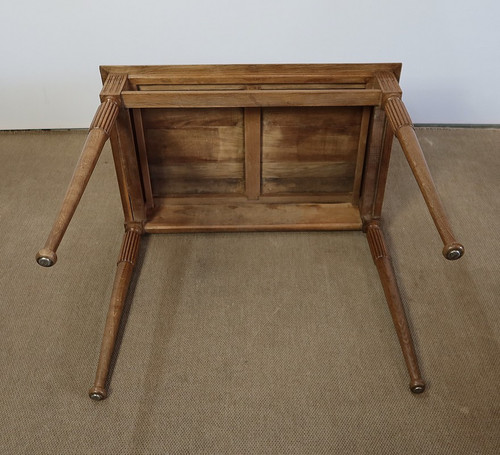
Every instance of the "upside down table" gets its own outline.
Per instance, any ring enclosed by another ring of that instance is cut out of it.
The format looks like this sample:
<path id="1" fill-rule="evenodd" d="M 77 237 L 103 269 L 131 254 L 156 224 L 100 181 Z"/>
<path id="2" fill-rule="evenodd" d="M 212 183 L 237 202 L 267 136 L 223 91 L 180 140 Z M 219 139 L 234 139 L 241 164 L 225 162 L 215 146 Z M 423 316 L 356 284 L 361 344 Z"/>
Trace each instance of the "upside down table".
<path id="1" fill-rule="evenodd" d="M 410 377 L 410 391 L 420 394 L 425 389 L 390 258 L 381 229 L 381 213 L 393 137 L 398 137 L 444 245 L 443 254 L 449 260 L 459 259 L 465 250 L 455 239 L 434 185 L 408 113 L 402 101 L 399 79 L 402 64 L 385 64 L 140 66 L 104 66 L 100 68 L 103 83 L 100 105 L 91 124 L 85 144 L 59 213 L 44 247 L 37 255 L 37 263 L 48 268 L 57 261 L 56 251 L 80 200 L 106 140 L 110 138 L 123 209 L 125 230 L 106 322 L 94 386 L 90 390 L 90 397 L 98 401 L 107 397 L 108 375 L 125 299 L 138 253 L 141 236 L 145 234 L 212 231 L 363 230 L 366 234 L 372 256 L 380 277 Z"/>

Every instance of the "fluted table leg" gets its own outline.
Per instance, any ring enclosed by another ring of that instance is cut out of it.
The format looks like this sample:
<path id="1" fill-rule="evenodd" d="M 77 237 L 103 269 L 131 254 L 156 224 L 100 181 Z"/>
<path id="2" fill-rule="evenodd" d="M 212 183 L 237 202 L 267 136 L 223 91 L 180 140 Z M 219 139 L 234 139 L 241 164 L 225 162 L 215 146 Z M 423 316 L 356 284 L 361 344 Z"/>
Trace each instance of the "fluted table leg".
<path id="1" fill-rule="evenodd" d="M 410 377 L 410 390 L 414 393 L 422 393 L 425 389 L 425 383 L 422 379 L 410 331 L 397 284 L 391 260 L 386 247 L 381 228 L 377 222 L 370 222 L 367 227 L 367 238 L 373 259 L 378 271 L 392 318 Z"/>
<path id="2" fill-rule="evenodd" d="M 97 162 L 105 143 L 109 137 L 119 112 L 119 101 L 108 97 L 99 107 L 92 123 L 84 146 L 70 183 L 63 201 L 61 208 L 52 228 L 44 247 L 37 253 L 36 258 L 38 264 L 45 267 L 49 267 L 55 264 L 57 260 L 57 256 L 56 252 L 70 222 L 74 214 Z"/>
<path id="3" fill-rule="evenodd" d="M 383 106 L 392 129 L 399 142 L 416 180 L 432 218 L 444 245 L 442 252 L 445 258 L 449 260 L 456 260 L 462 257 L 465 251 L 464 246 L 456 240 L 447 216 L 433 180 L 424 155 L 417 138 L 411 118 L 401 98 L 401 89 L 393 73 L 379 73 L 377 77 L 383 93 Z"/>
<path id="4" fill-rule="evenodd" d="M 124 305 L 134 266 L 138 255 L 139 245 L 141 235 L 138 229 L 130 228 L 125 233 L 117 267 L 113 289 L 102 341 L 100 355 L 94 385 L 89 392 L 90 399 L 101 400 L 107 398 L 107 392 L 106 385 L 112 356 L 114 351 Z"/>

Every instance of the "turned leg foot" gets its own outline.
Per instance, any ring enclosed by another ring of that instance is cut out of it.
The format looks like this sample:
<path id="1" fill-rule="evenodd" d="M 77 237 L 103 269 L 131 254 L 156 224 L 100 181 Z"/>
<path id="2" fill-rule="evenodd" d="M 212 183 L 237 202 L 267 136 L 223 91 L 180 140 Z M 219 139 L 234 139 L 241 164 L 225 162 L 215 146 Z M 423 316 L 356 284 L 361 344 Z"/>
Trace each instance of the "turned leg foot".
<path id="1" fill-rule="evenodd" d="M 410 331 L 402 303 L 393 268 L 384 240 L 381 228 L 377 222 L 371 222 L 367 227 L 367 238 L 374 262 L 377 268 L 387 301 L 404 357 L 410 378 L 410 391 L 416 394 L 422 393 L 425 389 L 425 383 L 422 379 Z"/>
<path id="2" fill-rule="evenodd" d="M 114 284 L 109 308 L 105 325 L 100 354 L 94 385 L 89 391 L 90 398 L 99 401 L 107 398 L 107 392 L 106 385 L 111 361 L 115 346 L 124 305 L 133 270 L 137 257 L 139 248 L 140 234 L 138 230 L 132 228 L 126 231 L 124 237 L 120 254 L 118 261 Z"/>

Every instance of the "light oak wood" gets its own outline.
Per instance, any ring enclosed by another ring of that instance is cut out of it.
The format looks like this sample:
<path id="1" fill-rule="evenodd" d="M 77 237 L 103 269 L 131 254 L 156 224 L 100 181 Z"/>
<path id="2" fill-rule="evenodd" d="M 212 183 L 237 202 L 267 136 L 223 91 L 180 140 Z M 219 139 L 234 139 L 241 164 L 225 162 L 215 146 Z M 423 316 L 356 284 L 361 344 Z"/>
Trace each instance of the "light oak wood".
<path id="1" fill-rule="evenodd" d="M 80 157 L 63 201 L 61 208 L 43 249 L 37 253 L 36 260 L 41 266 L 49 267 L 55 264 L 57 260 L 57 249 L 72 218 L 89 180 L 105 143 L 109 137 L 119 113 L 120 100 L 117 95 L 126 81 L 126 76 L 114 77 L 110 79 L 103 89 L 106 96 L 99 107 L 91 124 L 87 138 Z"/>
<path id="2" fill-rule="evenodd" d="M 381 228 L 378 222 L 370 222 L 367 227 L 367 238 L 370 248 L 373 260 L 377 268 L 384 291 L 389 308 L 407 367 L 410 377 L 410 390 L 414 393 L 422 393 L 425 388 L 425 383 L 422 379 L 410 331 L 397 284 L 394 271 Z"/>
<path id="3" fill-rule="evenodd" d="M 416 136 L 412 121 L 401 98 L 401 90 L 393 74 L 385 72 L 377 75 L 378 81 L 383 91 L 383 105 L 393 130 L 400 143 L 404 153 L 413 173 L 444 245 L 443 254 L 447 260 L 455 260 L 461 258 L 465 252 L 463 245 L 457 242 L 452 230 L 428 167 L 422 150 Z"/>
<path id="4" fill-rule="evenodd" d="M 93 387 L 89 391 L 90 398 L 98 401 L 107 397 L 107 379 L 119 329 L 124 306 L 129 285 L 132 277 L 132 273 L 138 256 L 141 233 L 137 228 L 130 228 L 125 232 L 120 253 L 117 264 L 117 269 L 103 336 L 97 370 Z"/>
<path id="5" fill-rule="evenodd" d="M 99 400 L 106 397 L 111 363 L 124 304 L 142 234 L 217 231 L 364 230 L 379 274 L 410 376 L 410 389 L 417 394 L 425 389 L 386 244 L 380 227 L 383 202 L 393 136 L 397 137 L 410 164 L 445 246 L 444 254 L 449 259 L 461 258 L 464 249 L 455 240 L 401 96 L 399 82 L 401 64 L 377 64 L 290 65 L 112 66 L 100 67 L 103 83 L 100 106 L 93 122 L 78 165 L 58 216 L 44 248 L 36 255 L 40 265 L 50 266 L 57 260 L 56 251 L 88 181 L 105 141 L 110 138 L 124 214 L 125 233 L 105 328 L 96 378 L 90 397 Z"/>
<path id="6" fill-rule="evenodd" d="M 120 166 L 120 178 L 122 178 L 122 185 L 120 189 L 122 196 L 122 200 L 126 207 L 124 211 L 126 223 L 137 222 L 143 222 L 146 217 L 146 203 L 141 175 L 139 160 L 139 155 L 136 150 L 134 132 L 132 124 L 131 114 L 128 109 L 122 109 L 119 113 L 116 122 L 116 126 L 111 135 L 110 139 L 114 158 L 116 161 L 115 166 Z"/>
<path id="7" fill-rule="evenodd" d="M 362 127 L 366 126 L 364 121 L 363 109 L 355 107 L 305 107 L 301 108 L 263 108 L 262 123 L 262 191 L 264 195 L 275 195 L 283 193 L 301 193 L 305 194 L 324 193 L 352 193 L 355 185 L 355 171 Z"/>
<path id="8" fill-rule="evenodd" d="M 388 166 L 389 162 L 382 162 L 381 158 L 384 141 L 387 140 L 386 130 L 386 119 L 385 112 L 379 106 L 373 109 L 370 128 L 368 134 L 368 140 L 365 159 L 362 186 L 360 198 L 360 209 L 361 215 L 365 223 L 371 221 L 374 217 L 374 207 L 378 183 L 379 170 L 381 166 Z"/>
<path id="9" fill-rule="evenodd" d="M 141 91 L 166 91 L 170 90 L 174 91 L 197 90 L 245 90 L 249 88 L 261 90 L 313 90 L 322 89 L 326 90 L 331 89 L 364 89 L 366 85 L 365 83 L 350 84 L 346 83 L 312 84 L 280 84 L 277 83 L 273 84 L 248 84 L 244 85 L 238 84 L 158 84 L 154 85 L 142 84 L 136 86 L 136 90 Z"/>
<path id="10" fill-rule="evenodd" d="M 164 108 L 247 107 L 286 106 L 359 106 L 378 105 L 380 101 L 380 92 L 376 90 L 357 89 L 313 90 L 268 90 L 239 90 L 198 91 L 128 91 L 122 92 L 122 98 L 125 108 Z"/>
<path id="11" fill-rule="evenodd" d="M 201 194 L 220 193 L 244 194 L 245 189 L 245 140 L 244 109 L 142 109 L 144 137 L 153 197 L 162 197 L 183 194 Z"/>
<path id="12" fill-rule="evenodd" d="M 150 172 L 149 171 L 149 165 L 144 132 L 142 113 L 142 109 L 134 109 L 132 112 L 133 123 L 135 131 L 137 150 L 139 157 L 139 162 L 141 175 L 143 186 L 146 210 L 150 209 L 154 206 L 153 195 Z"/>
<path id="13" fill-rule="evenodd" d="M 278 195 L 260 195 L 258 199 L 252 200 L 253 203 L 278 203 L 285 204 L 308 203 L 351 203 L 352 193 L 326 193 L 304 194 L 282 193 Z M 215 204 L 246 203 L 251 199 L 246 195 L 218 194 L 198 194 L 194 195 L 190 194 L 180 194 L 180 195 L 158 198 L 154 199 L 159 207 L 174 204 Z"/>
<path id="14" fill-rule="evenodd" d="M 356 163 L 353 186 L 352 193 L 352 202 L 354 205 L 358 205 L 362 178 L 365 159 L 365 155 L 368 138 L 368 130 L 370 122 L 371 112 L 370 108 L 366 107 L 363 109 L 358 140 L 358 144 L 356 154 Z"/>
<path id="15" fill-rule="evenodd" d="M 191 84 L 195 85 L 204 84 L 281 84 L 285 83 L 300 84 L 343 83 L 366 83 L 372 79 L 377 72 L 392 72 L 399 79 L 401 68 L 401 63 L 370 63 L 366 64 L 275 64 L 259 65 L 255 64 L 229 65 L 166 65 L 152 66 L 148 65 L 124 66 L 101 66 L 100 71 L 104 82 L 110 73 L 127 73 L 130 83 L 136 85 L 143 84 L 147 85 L 162 84 Z"/>
<path id="16" fill-rule="evenodd" d="M 259 198 L 261 194 L 261 109 L 257 108 L 245 108 L 245 191 L 249 200 L 255 200 Z"/>
<path id="17" fill-rule="evenodd" d="M 259 230 L 264 231 L 313 230 L 360 230 L 362 226 L 359 210 L 350 204 L 308 204 L 304 203 L 290 204 L 248 203 L 237 204 L 204 204 L 174 205 L 156 208 L 152 213 L 149 221 L 144 226 L 145 231 L 149 233 L 184 232 L 206 232 L 223 231 L 230 232 Z"/>

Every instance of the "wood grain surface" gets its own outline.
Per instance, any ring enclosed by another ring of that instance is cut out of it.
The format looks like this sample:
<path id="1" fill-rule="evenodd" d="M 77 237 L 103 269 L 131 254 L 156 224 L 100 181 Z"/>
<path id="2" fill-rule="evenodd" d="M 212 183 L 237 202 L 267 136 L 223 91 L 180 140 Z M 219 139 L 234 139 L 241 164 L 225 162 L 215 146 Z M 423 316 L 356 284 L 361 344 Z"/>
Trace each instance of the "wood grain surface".
<path id="1" fill-rule="evenodd" d="M 140 236 L 144 233 L 201 232 L 223 231 L 364 230 L 379 274 L 410 377 L 410 389 L 415 393 L 423 392 L 424 388 L 410 332 L 380 221 L 393 135 L 399 140 L 445 246 L 443 253 L 448 260 L 463 256 L 464 247 L 456 242 L 402 98 L 398 82 L 401 64 L 279 65 L 135 66 L 100 67 L 104 83 L 99 107 L 61 210 L 45 246 L 36 256 L 40 265 L 51 266 L 57 259 L 55 252 L 83 193 L 106 139 L 110 137 L 125 218 L 125 233 L 105 328 L 95 383 L 90 392 L 91 399 L 101 400 L 107 396 L 106 384 L 127 291 L 138 254 Z"/>

